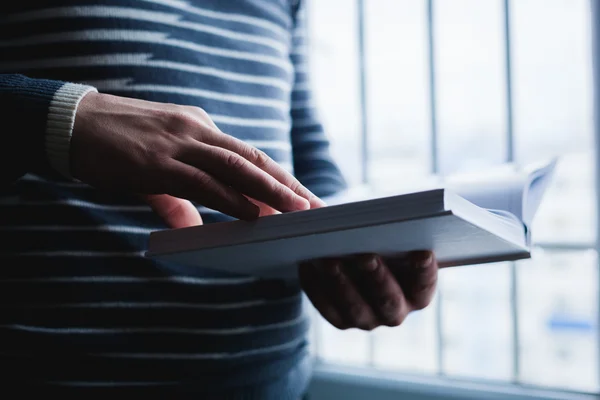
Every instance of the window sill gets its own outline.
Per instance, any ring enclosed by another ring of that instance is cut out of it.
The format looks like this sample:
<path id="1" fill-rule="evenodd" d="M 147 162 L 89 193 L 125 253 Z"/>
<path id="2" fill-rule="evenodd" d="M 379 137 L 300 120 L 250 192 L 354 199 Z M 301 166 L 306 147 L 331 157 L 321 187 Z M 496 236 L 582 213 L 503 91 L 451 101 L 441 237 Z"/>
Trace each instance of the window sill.
<path id="1" fill-rule="evenodd" d="M 311 400 L 326 400 L 331 399 L 360 400 L 370 399 L 383 400 L 424 400 L 445 399 L 478 400 L 482 399 L 499 400 L 587 400 L 598 399 L 598 395 L 583 393 L 544 389 L 518 385 L 504 384 L 494 382 L 466 381 L 433 376 L 432 377 L 394 373 L 372 369 L 341 366 L 333 365 L 317 362 L 314 368 L 314 375 L 309 391 Z"/>

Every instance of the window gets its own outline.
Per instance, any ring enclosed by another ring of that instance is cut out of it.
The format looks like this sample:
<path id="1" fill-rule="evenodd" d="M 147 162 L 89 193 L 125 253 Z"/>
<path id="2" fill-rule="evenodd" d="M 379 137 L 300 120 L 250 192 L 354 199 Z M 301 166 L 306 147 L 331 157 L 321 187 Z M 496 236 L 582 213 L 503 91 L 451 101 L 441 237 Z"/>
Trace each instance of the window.
<path id="1" fill-rule="evenodd" d="M 562 156 L 556 176 L 533 225 L 535 248 L 532 260 L 464 267 L 441 271 L 438 295 L 429 309 L 412 314 L 400 329 L 378 329 L 371 333 L 337 330 L 318 318 L 314 328 L 314 350 L 320 361 L 333 366 L 357 366 L 371 369 L 450 378 L 530 385 L 561 391 L 596 393 L 600 391 L 598 360 L 598 273 L 595 176 L 590 8 L 589 0 L 312 0 L 307 13 L 311 36 L 311 67 L 316 99 L 337 160 L 352 184 L 367 182 L 376 187 L 401 190 L 432 174 L 446 175 L 514 161 L 523 164 L 554 155 Z"/>

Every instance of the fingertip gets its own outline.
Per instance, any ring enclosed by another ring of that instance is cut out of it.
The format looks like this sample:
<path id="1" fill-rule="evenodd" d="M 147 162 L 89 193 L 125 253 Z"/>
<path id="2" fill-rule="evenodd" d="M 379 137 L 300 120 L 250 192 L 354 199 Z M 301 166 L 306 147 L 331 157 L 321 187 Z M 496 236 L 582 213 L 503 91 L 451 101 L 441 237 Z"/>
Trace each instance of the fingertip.
<path id="1" fill-rule="evenodd" d="M 259 206 L 249 201 L 246 201 L 244 207 L 243 205 L 243 210 L 240 214 L 240 219 L 248 221 L 252 221 L 258 219 L 261 211 Z"/>
<path id="2" fill-rule="evenodd" d="M 313 208 L 320 208 L 325 207 L 328 205 L 324 201 L 315 195 L 311 193 L 311 195 L 309 199 L 309 203 L 312 209 Z"/>
<path id="3" fill-rule="evenodd" d="M 253 220 L 259 218 L 260 216 L 261 211 L 260 207 L 250 202 L 249 210 L 249 214 L 251 219 Z"/>
<path id="4" fill-rule="evenodd" d="M 302 211 L 310 209 L 311 207 L 309 200 L 298 195 L 295 196 L 294 206 L 295 210 L 300 211 Z"/>
<path id="5" fill-rule="evenodd" d="M 367 255 L 362 255 L 357 258 L 357 265 L 360 270 L 364 272 L 375 272 L 382 264 L 380 256 L 376 254 L 365 254 Z"/>
<path id="6" fill-rule="evenodd" d="M 435 262 L 435 256 L 433 252 L 428 250 L 422 251 L 416 251 L 411 254 L 410 257 L 411 262 L 417 267 L 426 268 L 432 267 Z"/>

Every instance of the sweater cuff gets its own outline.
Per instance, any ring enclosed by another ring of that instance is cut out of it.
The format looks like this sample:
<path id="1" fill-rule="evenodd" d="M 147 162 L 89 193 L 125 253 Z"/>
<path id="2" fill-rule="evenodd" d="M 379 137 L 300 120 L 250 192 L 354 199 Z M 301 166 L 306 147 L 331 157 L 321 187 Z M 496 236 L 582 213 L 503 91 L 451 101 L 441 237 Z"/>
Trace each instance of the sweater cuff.
<path id="1" fill-rule="evenodd" d="M 70 83 L 66 83 L 56 91 L 51 101 L 48 111 L 46 132 L 45 139 L 45 149 L 47 158 L 50 164 L 55 170 L 68 179 L 72 179 L 70 172 L 70 145 L 75 119 L 77 108 L 82 98 L 87 94 L 91 92 L 97 92 L 96 88 L 85 85 Z"/>

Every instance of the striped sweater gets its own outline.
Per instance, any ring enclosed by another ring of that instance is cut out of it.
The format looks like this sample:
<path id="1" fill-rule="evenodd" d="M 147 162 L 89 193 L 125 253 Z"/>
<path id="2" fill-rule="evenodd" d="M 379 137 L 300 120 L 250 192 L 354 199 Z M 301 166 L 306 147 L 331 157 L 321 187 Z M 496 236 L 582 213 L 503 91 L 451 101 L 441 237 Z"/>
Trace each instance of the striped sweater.
<path id="1" fill-rule="evenodd" d="M 263 399 L 298 399 L 306 387 L 310 372 L 306 333 L 308 328 L 300 289 L 295 285 L 222 274 L 151 261 L 142 257 L 150 231 L 166 228 L 144 203 L 132 196 L 103 192 L 63 176 L 68 164 L 68 146 L 55 138 L 67 137 L 75 119 L 78 100 L 89 90 L 155 101 L 199 106 L 208 112 L 221 130 L 260 148 L 292 172 L 314 193 L 323 197 L 340 191 L 345 183 L 329 154 L 328 143 L 317 120 L 307 77 L 302 4 L 295 0 L 22 0 L 3 3 L 0 18 L 0 262 L 0 389 L 15 384 L 33 391 L 43 388 L 46 393 L 163 394 L 172 398 Z M 198 205 L 205 223 L 225 221 L 228 217 Z"/>

